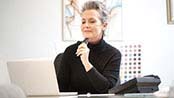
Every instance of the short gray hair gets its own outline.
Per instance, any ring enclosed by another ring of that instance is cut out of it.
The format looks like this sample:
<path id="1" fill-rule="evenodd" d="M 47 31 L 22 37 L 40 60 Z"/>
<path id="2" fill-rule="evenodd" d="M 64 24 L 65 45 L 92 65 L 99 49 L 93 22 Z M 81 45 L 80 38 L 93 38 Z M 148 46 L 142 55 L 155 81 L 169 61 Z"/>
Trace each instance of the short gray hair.
<path id="1" fill-rule="evenodd" d="M 85 2 L 82 8 L 82 12 L 84 12 L 84 11 L 93 9 L 98 11 L 101 17 L 101 22 L 103 23 L 107 21 L 108 16 L 108 12 L 105 5 L 101 2 L 99 1 L 88 1 L 86 2 Z"/>

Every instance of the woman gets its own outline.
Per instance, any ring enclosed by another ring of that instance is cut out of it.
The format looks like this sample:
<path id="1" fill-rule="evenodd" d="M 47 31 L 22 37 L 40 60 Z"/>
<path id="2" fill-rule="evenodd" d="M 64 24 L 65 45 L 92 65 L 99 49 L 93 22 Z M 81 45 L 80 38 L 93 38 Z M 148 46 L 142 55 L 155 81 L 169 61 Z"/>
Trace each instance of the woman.
<path id="1" fill-rule="evenodd" d="M 59 72 L 57 76 L 59 85 L 59 88 L 61 92 L 78 92 L 79 94 L 94 93 L 108 93 L 108 90 L 114 86 L 119 80 L 119 74 L 121 57 L 121 53 L 115 48 L 108 44 L 103 40 L 104 32 L 106 28 L 107 24 L 106 20 L 107 14 L 105 8 L 105 7 L 101 2 L 97 1 L 89 1 L 84 4 L 81 15 L 82 19 L 81 30 L 84 38 L 87 43 L 83 42 L 78 42 L 68 47 L 65 51 L 62 59 L 60 68 Z"/>

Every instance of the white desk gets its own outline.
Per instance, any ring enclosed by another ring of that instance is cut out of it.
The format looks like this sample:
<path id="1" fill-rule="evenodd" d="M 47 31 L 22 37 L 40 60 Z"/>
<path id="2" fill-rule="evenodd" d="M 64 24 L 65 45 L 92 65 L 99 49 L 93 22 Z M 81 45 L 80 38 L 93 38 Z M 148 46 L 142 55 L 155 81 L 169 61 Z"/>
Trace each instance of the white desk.
<path id="1" fill-rule="evenodd" d="M 160 97 L 158 97 L 152 94 L 129 94 L 124 96 L 122 95 L 112 95 L 108 94 L 110 95 L 102 94 L 92 94 L 90 95 L 81 95 L 67 96 L 46 96 L 38 97 L 40 96 L 36 97 L 26 97 L 29 98 L 170 98 L 168 97 L 164 97 L 166 96 Z"/>

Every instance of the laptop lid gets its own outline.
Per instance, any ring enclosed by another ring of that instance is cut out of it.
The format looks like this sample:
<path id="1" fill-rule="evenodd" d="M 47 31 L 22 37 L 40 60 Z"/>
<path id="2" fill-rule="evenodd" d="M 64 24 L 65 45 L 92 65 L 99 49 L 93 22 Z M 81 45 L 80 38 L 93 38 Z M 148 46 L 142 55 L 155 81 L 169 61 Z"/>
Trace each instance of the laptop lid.
<path id="1" fill-rule="evenodd" d="M 53 96 L 54 95 L 58 95 L 59 93 L 59 91 L 56 77 L 54 65 L 52 61 L 47 59 L 27 59 L 23 60 L 19 60 L 9 61 L 8 60 L 7 65 L 10 77 L 12 83 L 17 85 L 21 87 L 23 89 L 27 96 L 45 96 L 49 95 Z"/>

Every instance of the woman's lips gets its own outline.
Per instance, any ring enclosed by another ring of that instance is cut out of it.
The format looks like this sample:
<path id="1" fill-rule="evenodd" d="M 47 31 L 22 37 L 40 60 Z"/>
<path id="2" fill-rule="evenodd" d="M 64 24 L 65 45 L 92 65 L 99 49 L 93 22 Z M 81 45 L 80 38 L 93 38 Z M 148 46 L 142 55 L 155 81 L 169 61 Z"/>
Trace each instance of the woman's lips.
<path id="1" fill-rule="evenodd" d="M 91 30 L 84 30 L 84 32 L 91 32 Z"/>

